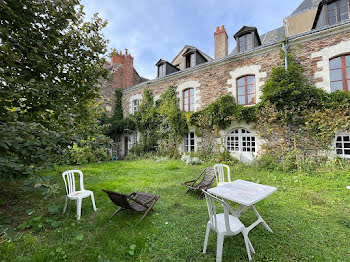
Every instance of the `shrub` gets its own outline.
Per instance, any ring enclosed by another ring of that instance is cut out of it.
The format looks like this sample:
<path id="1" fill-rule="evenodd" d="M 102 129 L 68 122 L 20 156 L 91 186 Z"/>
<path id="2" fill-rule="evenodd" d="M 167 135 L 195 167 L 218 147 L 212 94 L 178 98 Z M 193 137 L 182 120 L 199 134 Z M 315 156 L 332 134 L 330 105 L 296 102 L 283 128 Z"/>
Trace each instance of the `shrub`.
<path id="1" fill-rule="evenodd" d="M 78 145 L 76 142 L 70 150 L 71 156 L 70 163 L 82 165 L 83 164 L 98 162 L 110 160 L 110 152 L 111 148 L 112 140 L 102 135 L 100 135 L 95 137 L 91 137 L 85 140 L 83 138 Z"/>

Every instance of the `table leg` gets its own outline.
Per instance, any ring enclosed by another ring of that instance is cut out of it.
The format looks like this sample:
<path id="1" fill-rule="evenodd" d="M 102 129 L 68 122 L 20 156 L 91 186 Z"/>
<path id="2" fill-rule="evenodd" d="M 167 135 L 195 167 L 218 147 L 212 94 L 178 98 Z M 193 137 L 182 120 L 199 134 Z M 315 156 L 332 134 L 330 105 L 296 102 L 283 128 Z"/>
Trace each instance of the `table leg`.
<path id="1" fill-rule="evenodd" d="M 241 205 L 235 210 L 233 210 L 230 204 L 224 199 L 223 200 L 227 205 L 232 215 L 238 218 L 247 211 L 249 207 L 242 205 Z"/>
<path id="2" fill-rule="evenodd" d="M 262 218 L 258 212 L 253 205 L 251 206 L 250 207 L 258 218 L 258 220 L 257 220 L 251 225 L 247 228 L 248 232 L 254 228 L 254 227 L 260 223 L 262 223 L 262 224 L 266 229 L 267 230 L 272 233 L 273 232 L 269 226 L 267 224 Z"/>

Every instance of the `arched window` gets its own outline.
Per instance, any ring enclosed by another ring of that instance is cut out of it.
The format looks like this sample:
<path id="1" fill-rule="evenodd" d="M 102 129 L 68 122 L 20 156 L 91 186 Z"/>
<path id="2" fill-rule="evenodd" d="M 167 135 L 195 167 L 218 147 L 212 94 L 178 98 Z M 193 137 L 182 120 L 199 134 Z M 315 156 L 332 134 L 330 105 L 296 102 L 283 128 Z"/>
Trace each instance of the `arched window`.
<path id="1" fill-rule="evenodd" d="M 255 153 L 256 151 L 256 138 L 251 132 L 246 129 L 240 128 L 234 130 L 230 133 L 228 135 L 226 138 L 226 147 L 229 152 L 248 152 Z"/>
<path id="2" fill-rule="evenodd" d="M 253 75 L 248 75 L 237 79 L 237 103 L 240 105 L 251 105 L 256 103 L 256 93 L 255 76 Z"/>
<path id="3" fill-rule="evenodd" d="M 194 88 L 190 88 L 183 91 L 183 111 L 188 112 L 190 112 L 194 111 Z"/>
<path id="4" fill-rule="evenodd" d="M 331 92 L 337 91 L 338 90 L 345 91 L 349 91 L 350 83 L 350 55 L 345 55 L 330 59 L 330 81 Z"/>
<path id="5" fill-rule="evenodd" d="M 136 99 L 132 101 L 132 109 L 134 115 L 139 109 L 139 103 L 140 103 L 138 99 Z"/>
<path id="6" fill-rule="evenodd" d="M 350 133 L 347 133 L 343 134 L 337 135 L 335 141 L 336 153 L 339 157 L 346 158 L 350 159 Z"/>

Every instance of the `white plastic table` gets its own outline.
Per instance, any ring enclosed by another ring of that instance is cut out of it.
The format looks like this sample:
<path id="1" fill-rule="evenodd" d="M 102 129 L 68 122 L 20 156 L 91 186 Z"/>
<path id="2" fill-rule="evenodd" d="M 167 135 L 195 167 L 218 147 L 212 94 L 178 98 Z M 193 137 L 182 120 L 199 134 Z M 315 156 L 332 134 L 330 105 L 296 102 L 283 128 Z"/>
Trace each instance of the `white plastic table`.
<path id="1" fill-rule="evenodd" d="M 260 201 L 277 191 L 276 187 L 269 186 L 255 183 L 243 180 L 236 180 L 232 182 L 219 187 L 215 187 L 208 190 L 208 192 L 224 199 L 224 201 L 229 200 L 241 204 L 237 210 L 233 210 L 227 202 L 231 212 L 234 216 L 239 217 L 243 214 L 250 208 L 253 210 L 258 219 L 252 224 L 247 228 L 248 232 L 260 223 L 269 231 L 272 232 L 270 228 L 262 218 L 253 205 Z"/>

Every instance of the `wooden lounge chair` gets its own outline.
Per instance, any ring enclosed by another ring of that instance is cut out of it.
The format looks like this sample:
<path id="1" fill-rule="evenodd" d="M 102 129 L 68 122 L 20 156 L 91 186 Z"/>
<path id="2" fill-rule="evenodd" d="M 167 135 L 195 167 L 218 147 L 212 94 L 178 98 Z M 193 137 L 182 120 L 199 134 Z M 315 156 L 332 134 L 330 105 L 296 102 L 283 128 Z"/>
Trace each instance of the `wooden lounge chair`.
<path id="1" fill-rule="evenodd" d="M 205 168 L 197 179 L 189 181 L 183 183 L 181 184 L 187 187 L 188 187 L 186 194 L 190 191 L 193 190 L 202 192 L 201 193 L 199 197 L 200 198 L 204 197 L 203 196 L 202 190 L 206 190 L 205 191 L 210 188 L 211 184 L 212 185 L 215 178 L 215 172 L 213 167 L 208 167 L 206 168 Z M 200 181 L 198 184 L 197 182 L 200 180 Z M 202 178 L 201 180 L 199 179 Z"/>
<path id="2" fill-rule="evenodd" d="M 159 198 L 160 196 L 150 194 L 142 192 L 134 192 L 128 195 L 123 194 L 113 191 L 106 190 L 102 189 L 103 192 L 105 192 L 114 204 L 120 207 L 108 220 L 109 221 L 110 219 L 121 211 L 126 210 L 131 210 L 139 212 L 145 212 L 143 216 L 141 218 L 138 223 L 140 223 L 146 215 L 148 215 L 151 210 L 153 210 L 153 207 Z"/>

